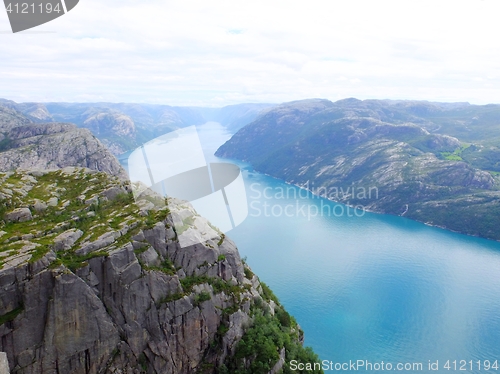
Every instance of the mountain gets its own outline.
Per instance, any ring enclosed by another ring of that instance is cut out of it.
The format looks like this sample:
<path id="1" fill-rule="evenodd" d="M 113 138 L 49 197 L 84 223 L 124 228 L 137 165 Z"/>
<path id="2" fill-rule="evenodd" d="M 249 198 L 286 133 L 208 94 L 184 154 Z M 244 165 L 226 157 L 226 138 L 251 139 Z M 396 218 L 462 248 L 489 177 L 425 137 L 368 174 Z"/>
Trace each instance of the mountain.
<path id="1" fill-rule="evenodd" d="M 220 123 L 232 133 L 252 121 L 262 112 L 274 106 L 270 104 L 243 104 L 228 106 L 221 108 L 184 107 L 161 105 L 118 103 L 18 103 L 0 98 L 0 104 L 21 112 L 29 119 L 35 122 L 55 122 L 75 123 L 78 127 L 88 129 L 115 155 L 119 155 L 134 149 L 144 143 L 164 134 L 183 127 L 203 124 L 209 121 L 215 121 Z"/>
<path id="2" fill-rule="evenodd" d="M 47 122 L 51 122 L 54 120 L 48 112 L 46 106 L 40 103 L 21 103 L 19 104 L 13 101 L 0 98 L 0 104 L 1 106 L 16 110 L 24 114 L 25 116 L 34 121 Z"/>
<path id="3" fill-rule="evenodd" d="M 466 103 L 446 104 L 440 103 L 345 99 L 334 103 L 327 100 L 312 99 L 282 104 L 259 116 L 255 121 L 241 129 L 216 152 L 217 156 L 248 161 L 257 170 L 309 189 L 322 196 L 337 201 L 377 212 L 401 215 L 420 221 L 464 233 L 500 240 L 500 233 L 497 229 L 500 211 L 500 105 L 475 106 Z"/>
<path id="4" fill-rule="evenodd" d="M 0 171 L 9 171 L 17 169 L 52 169 L 70 166 L 79 166 L 102 171 L 125 178 L 126 174 L 116 159 L 89 130 L 77 128 L 74 124 L 58 123 L 43 123 L 35 122 L 15 109 L 0 104 Z"/>
<path id="5" fill-rule="evenodd" d="M 118 155 L 135 148 L 141 144 L 170 131 L 193 124 L 200 124 L 205 122 L 202 117 L 196 111 L 185 108 L 177 109 L 173 107 L 156 105 L 99 103 L 47 103 L 43 104 L 55 120 L 74 123 L 79 127 L 88 129 L 106 145 L 114 154 Z"/>
<path id="6" fill-rule="evenodd" d="M 203 115 L 206 120 L 218 122 L 225 126 L 230 133 L 235 133 L 241 128 L 250 123 L 262 113 L 274 107 L 276 105 L 268 104 L 259 104 L 245 103 L 243 104 L 231 105 L 220 108 L 197 108 Z"/>
<path id="7" fill-rule="evenodd" d="M 88 169 L 71 167 L 55 171 L 18 171 L 0 174 L 0 351 L 6 352 L 11 371 L 19 374 L 50 373 L 176 373 L 264 373 L 294 373 L 288 366 L 291 359 L 306 362 L 318 361 L 317 355 L 302 346 L 303 334 L 296 322 L 286 311 L 275 296 L 240 257 L 235 244 L 194 212 L 188 203 L 170 199 L 166 208 L 162 197 L 146 192 L 134 201 L 129 184 L 115 177 Z M 173 222 L 180 219 L 189 226 L 184 232 L 212 233 L 213 240 L 181 249 Z"/>

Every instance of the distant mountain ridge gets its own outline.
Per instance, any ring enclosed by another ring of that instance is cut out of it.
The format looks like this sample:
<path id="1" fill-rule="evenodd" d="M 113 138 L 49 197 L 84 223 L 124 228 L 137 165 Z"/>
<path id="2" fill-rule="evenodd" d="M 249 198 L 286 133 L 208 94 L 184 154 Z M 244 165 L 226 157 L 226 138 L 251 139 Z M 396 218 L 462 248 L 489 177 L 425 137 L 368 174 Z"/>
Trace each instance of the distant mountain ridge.
<path id="1" fill-rule="evenodd" d="M 263 111 L 272 108 L 274 104 L 244 104 L 232 105 L 219 108 L 186 107 L 162 105 L 123 103 L 16 103 L 10 100 L 0 99 L 0 104 L 22 112 L 26 117 L 36 122 L 58 122 L 75 123 L 78 127 L 89 129 L 115 156 L 131 150 L 144 143 L 154 138 L 177 129 L 193 125 L 200 125 L 209 121 L 219 122 L 233 133 L 245 125 L 251 122 Z"/>
<path id="2" fill-rule="evenodd" d="M 217 156 L 239 159 L 249 162 L 258 170 L 300 186 L 312 186 L 332 191 L 354 186 L 366 189 L 377 188 L 378 196 L 360 196 L 346 195 L 324 196 L 351 205 L 361 205 L 372 211 L 401 215 L 420 221 L 468 234 L 499 240 L 498 224 L 500 215 L 500 105 L 477 106 L 466 103 L 432 103 L 426 102 L 346 99 L 335 102 L 319 99 L 312 99 L 282 104 L 268 111 L 240 130 L 216 152 Z"/>

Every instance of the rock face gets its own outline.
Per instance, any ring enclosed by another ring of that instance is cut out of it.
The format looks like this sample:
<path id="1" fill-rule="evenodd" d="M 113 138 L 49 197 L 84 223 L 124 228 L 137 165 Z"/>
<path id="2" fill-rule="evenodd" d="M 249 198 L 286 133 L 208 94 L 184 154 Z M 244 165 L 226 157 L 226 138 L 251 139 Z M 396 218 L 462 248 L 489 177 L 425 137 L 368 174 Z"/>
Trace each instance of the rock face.
<path id="1" fill-rule="evenodd" d="M 87 130 L 78 128 L 74 125 L 58 123 L 41 124 L 32 122 L 15 110 L 0 106 L 0 171 L 8 171 L 18 169 L 54 169 L 69 166 L 78 166 L 106 172 L 113 175 L 118 175 L 125 178 L 126 173 L 113 155 L 101 144 L 99 140 Z"/>
<path id="2" fill-rule="evenodd" d="M 0 174 L 0 191 L 8 196 L 1 203 L 14 210 L 21 205 L 32 206 L 35 201 L 46 201 L 57 195 L 57 203 L 41 212 L 33 211 L 33 221 L 2 225 L 0 243 L 0 350 L 7 353 L 11 371 L 21 374 L 50 373 L 229 373 L 236 367 L 249 369 L 256 356 L 243 353 L 239 344 L 256 319 L 266 316 L 288 336 L 288 346 L 276 345 L 265 372 L 274 372 L 284 365 L 284 356 L 306 351 L 300 344 L 302 333 L 295 323 L 280 323 L 275 315 L 287 313 L 265 293 L 258 279 L 242 261 L 234 243 L 221 234 L 213 240 L 185 248 L 180 247 L 172 223 L 175 215 L 190 209 L 195 221 L 203 220 L 185 203 L 169 203 L 170 211 L 165 207 L 152 210 L 147 202 L 133 202 L 130 186 L 118 179 L 86 169 L 71 168 L 60 171 Z M 84 204 L 93 198 L 93 204 Z"/>
<path id="3" fill-rule="evenodd" d="M 128 150 L 116 139 L 122 139 L 122 142 L 135 142 L 137 133 L 135 124 L 129 116 L 112 111 L 107 112 L 99 112 L 91 114 L 84 121 L 82 127 L 87 128 L 97 137 L 115 154 L 120 154 Z"/>
<path id="4" fill-rule="evenodd" d="M 500 137 L 497 123 L 490 113 L 500 114 L 500 106 L 471 106 L 467 104 L 447 105 L 436 103 L 414 102 L 398 102 L 348 99 L 335 102 L 315 99 L 282 104 L 262 115 L 239 131 L 216 152 L 216 156 L 240 159 L 251 163 L 254 169 L 308 189 L 317 195 L 350 205 L 373 211 L 400 215 L 468 234 L 500 240 L 500 233 L 496 227 L 500 213 L 498 202 L 500 198 Z"/>
<path id="5" fill-rule="evenodd" d="M 122 136 L 130 136 L 135 135 L 136 129 L 134 123 L 131 118 L 125 115 L 116 114 L 112 113 L 98 113 L 87 118 L 84 123 L 85 127 L 91 130 L 94 134 L 107 133 L 111 133 L 115 135 Z"/>

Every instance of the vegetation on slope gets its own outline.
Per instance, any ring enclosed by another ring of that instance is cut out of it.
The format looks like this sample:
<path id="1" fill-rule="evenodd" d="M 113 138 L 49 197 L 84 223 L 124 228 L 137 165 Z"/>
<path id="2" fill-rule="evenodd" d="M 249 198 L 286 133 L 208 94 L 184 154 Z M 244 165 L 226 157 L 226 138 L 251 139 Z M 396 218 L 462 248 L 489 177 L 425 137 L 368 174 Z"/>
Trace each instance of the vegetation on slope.
<path id="1" fill-rule="evenodd" d="M 29 282 L 44 269 L 58 280 L 65 274 L 89 282 L 87 275 L 100 269 L 107 269 L 107 285 L 96 292 L 107 314 L 103 318 L 110 318 L 118 328 L 120 332 L 105 338 L 121 340 L 108 359 L 109 352 L 97 347 L 93 354 L 101 354 L 106 360 L 107 369 L 133 367 L 143 372 L 152 372 L 158 352 L 145 349 L 137 355 L 131 351 L 124 355 L 120 350 L 129 345 L 135 347 L 142 334 L 130 338 L 120 325 L 128 315 L 133 320 L 126 323 L 141 324 L 143 331 L 157 331 L 158 327 L 154 322 L 161 316 L 168 316 L 184 308 L 182 317 L 189 330 L 188 315 L 203 320 L 200 336 L 206 333 L 207 325 L 214 323 L 214 317 L 204 321 L 205 315 L 219 318 L 212 341 L 203 354 L 203 360 L 197 368 L 199 373 L 263 373 L 275 368 L 276 372 L 291 373 L 288 362 L 293 359 L 316 363 L 319 358 L 309 349 L 302 346 L 303 332 L 266 285 L 260 282 L 247 265 L 243 266 L 232 243 L 222 234 L 197 248 L 183 249 L 175 247 L 175 251 L 193 251 L 193 259 L 186 259 L 186 255 L 165 254 L 153 243 L 167 239 L 168 243 L 175 244 L 178 235 L 169 222 L 171 212 L 158 195 L 145 195 L 141 201 L 135 202 L 129 184 L 106 174 L 80 168 L 67 168 L 55 171 L 12 172 L 0 174 L 0 271 L 7 273 L 15 268 L 24 268 L 34 272 L 24 282 Z M 28 312 L 33 312 L 33 304 L 27 312 L 20 298 L 9 294 L 13 302 L 3 304 L 0 313 L 0 325 L 7 324 L 6 334 L 14 334 L 20 330 Z M 84 310 L 67 317 L 76 319 L 74 323 L 84 323 L 81 318 L 90 318 L 99 308 L 94 305 L 90 310 Z M 173 347 L 186 334 L 179 332 L 166 335 Z M 172 321 L 163 321 L 161 325 L 174 323 L 163 331 L 184 328 L 175 325 L 176 317 L 172 317 Z M 112 263 L 124 265 L 125 257 L 129 262 L 126 271 L 113 268 Z M 122 284 L 121 271 L 128 272 L 129 284 Z M 239 278 L 223 273 L 233 265 L 233 273 L 239 271 Z M 42 324 L 53 321 L 40 318 L 41 329 L 55 330 Z M 213 256 L 215 263 L 204 261 L 199 255 Z M 140 286 L 149 291 L 136 294 L 133 289 Z M 229 344 L 235 344 L 234 352 L 226 356 Z M 78 338 L 71 337 L 76 349 L 80 348 Z M 86 349 L 90 338 L 86 337 L 81 349 Z M 134 265 L 141 268 L 139 273 L 133 273 Z M 174 357 L 169 353 L 159 361 Z M 176 358 L 183 362 L 189 359 L 183 356 Z M 104 337 L 97 336 L 95 341 L 102 342 Z M 35 366 L 41 364 L 35 360 L 29 364 Z M 186 224 L 195 225 L 195 220 L 191 219 Z M 164 234 L 154 234 L 158 228 Z M 44 340 L 32 344 L 44 345 Z M 65 304 L 65 300 L 51 301 Z M 37 325 L 31 316 L 30 323 Z M 244 326 L 238 334 L 238 326 Z M 39 314 L 43 317 L 44 309 Z"/>
<path id="2" fill-rule="evenodd" d="M 218 156 L 240 159 L 251 163 L 257 170 L 316 191 L 328 191 L 320 196 L 350 205 L 357 205 L 372 211 L 400 215 L 467 234 L 500 240 L 500 232 L 495 227 L 500 211 L 500 136 L 498 130 L 500 123 L 500 106 L 473 106 L 466 104 L 449 105 L 436 103 L 387 101 L 346 99 L 334 103 L 315 99 L 283 104 L 264 114 L 242 129 L 217 151 Z M 364 192 L 376 189 L 377 193 L 373 195 L 353 193 L 353 189 Z M 348 189 L 351 193 L 337 193 Z"/>

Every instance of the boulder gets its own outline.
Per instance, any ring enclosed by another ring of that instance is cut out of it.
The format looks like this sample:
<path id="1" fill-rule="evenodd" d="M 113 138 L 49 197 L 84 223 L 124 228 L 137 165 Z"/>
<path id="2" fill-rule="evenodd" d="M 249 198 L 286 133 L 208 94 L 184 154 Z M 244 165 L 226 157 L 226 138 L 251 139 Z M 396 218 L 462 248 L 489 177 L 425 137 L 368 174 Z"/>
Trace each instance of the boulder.
<path id="1" fill-rule="evenodd" d="M 71 249 L 71 248 L 75 243 L 83 234 L 84 233 L 80 230 L 71 229 L 66 231 L 59 235 L 54 239 L 54 250 L 58 251 Z"/>
<path id="2" fill-rule="evenodd" d="M 29 221 L 33 219 L 31 212 L 29 208 L 23 207 L 25 208 L 18 208 L 9 213 L 5 214 L 5 218 L 7 221 L 14 222 L 22 222 Z"/>
<path id="3" fill-rule="evenodd" d="M 117 196 L 121 194 L 126 193 L 126 191 L 125 191 L 121 188 L 114 186 L 102 192 L 102 196 L 106 197 L 109 200 L 114 200 Z"/>
<path id="4" fill-rule="evenodd" d="M 46 210 L 48 205 L 42 202 L 38 201 L 34 204 L 33 205 L 33 209 L 37 212 L 41 212 Z"/>

